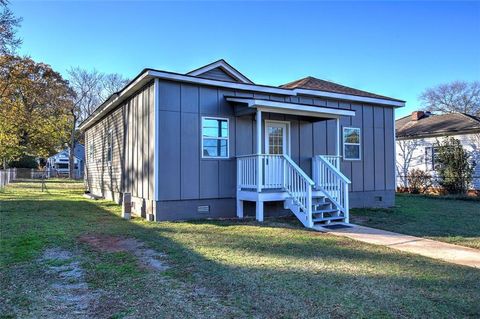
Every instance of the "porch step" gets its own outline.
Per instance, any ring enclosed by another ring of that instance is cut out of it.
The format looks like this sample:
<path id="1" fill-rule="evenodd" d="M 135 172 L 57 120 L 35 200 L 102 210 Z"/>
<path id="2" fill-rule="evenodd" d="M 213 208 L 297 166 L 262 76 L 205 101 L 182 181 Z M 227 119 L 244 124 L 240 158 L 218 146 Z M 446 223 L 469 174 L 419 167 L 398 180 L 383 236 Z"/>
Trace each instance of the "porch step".
<path id="1" fill-rule="evenodd" d="M 315 223 L 318 222 L 322 222 L 326 221 L 326 222 L 334 220 L 342 220 L 346 218 L 343 216 L 331 216 L 333 217 L 316 218 L 311 220 Z"/>
<path id="2" fill-rule="evenodd" d="M 328 202 L 321 202 L 323 203 L 312 204 L 312 209 L 313 211 L 326 210 L 332 209 L 332 203 Z"/>
<path id="3" fill-rule="evenodd" d="M 331 213 L 335 213 L 340 211 L 337 209 L 325 209 L 323 210 L 318 210 L 312 211 L 312 214 L 318 214 Z"/>

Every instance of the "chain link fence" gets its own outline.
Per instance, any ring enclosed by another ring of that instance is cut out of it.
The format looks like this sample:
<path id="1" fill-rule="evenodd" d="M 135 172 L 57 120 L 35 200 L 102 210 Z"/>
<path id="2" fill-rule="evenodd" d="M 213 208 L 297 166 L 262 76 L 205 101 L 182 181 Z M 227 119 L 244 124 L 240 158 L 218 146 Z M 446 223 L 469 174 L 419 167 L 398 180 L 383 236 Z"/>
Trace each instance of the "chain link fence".
<path id="1" fill-rule="evenodd" d="M 69 174 L 62 171 L 60 173 L 58 170 L 50 168 L 41 169 L 21 168 L 10 168 L 6 169 L 0 170 L 0 189 L 2 189 L 9 184 L 15 181 L 32 183 L 36 185 L 43 190 L 46 188 L 46 182 L 50 179 L 54 179 L 56 182 L 59 179 L 69 179 Z M 81 180 L 81 177 L 76 175 L 74 178 L 76 180 Z"/>

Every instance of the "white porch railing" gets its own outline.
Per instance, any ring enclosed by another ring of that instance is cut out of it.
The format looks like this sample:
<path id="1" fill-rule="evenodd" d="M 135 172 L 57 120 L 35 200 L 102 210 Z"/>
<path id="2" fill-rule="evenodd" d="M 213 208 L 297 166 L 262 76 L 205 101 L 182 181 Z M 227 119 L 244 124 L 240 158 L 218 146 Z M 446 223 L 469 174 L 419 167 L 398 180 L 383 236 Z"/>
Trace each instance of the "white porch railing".
<path id="1" fill-rule="evenodd" d="M 338 170 L 340 170 L 340 162 L 341 156 L 333 155 L 319 155 L 317 156 L 321 156 L 331 164 Z"/>
<path id="2" fill-rule="evenodd" d="M 313 180 L 287 155 L 263 155 L 255 155 L 239 156 L 237 159 L 237 187 L 241 190 L 249 190 L 280 189 L 289 193 L 293 202 L 299 207 L 299 213 L 303 214 L 303 218 L 299 217 L 306 226 L 313 227 L 312 216 L 312 192 L 314 184 Z M 258 169 L 258 163 L 262 166 Z M 258 178 L 259 171 L 261 176 Z M 260 186 L 257 182 L 260 181 Z"/>
<path id="3" fill-rule="evenodd" d="M 282 155 L 285 161 L 285 190 L 288 192 L 295 204 L 297 204 L 300 210 L 305 216 L 305 221 L 301 221 L 308 227 L 313 227 L 312 210 L 312 191 L 315 183 L 305 173 L 291 158 L 286 155 Z"/>
<path id="4" fill-rule="evenodd" d="M 317 188 L 321 190 L 344 214 L 345 218 L 345 222 L 349 223 L 349 198 L 348 185 L 351 183 L 349 179 L 340 172 L 340 169 L 332 164 L 332 156 L 317 155 L 312 158 L 312 165 L 313 179 Z"/>

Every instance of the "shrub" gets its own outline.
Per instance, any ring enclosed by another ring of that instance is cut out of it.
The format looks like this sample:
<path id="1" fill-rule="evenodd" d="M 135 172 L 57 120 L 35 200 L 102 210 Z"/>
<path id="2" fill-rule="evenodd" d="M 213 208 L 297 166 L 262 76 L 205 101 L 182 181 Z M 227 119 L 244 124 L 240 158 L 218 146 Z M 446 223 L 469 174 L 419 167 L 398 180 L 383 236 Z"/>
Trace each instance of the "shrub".
<path id="1" fill-rule="evenodd" d="M 432 179 L 431 175 L 424 171 L 419 169 L 414 169 L 410 170 L 407 176 L 408 184 L 408 189 L 410 193 L 415 194 L 423 193 L 427 191 L 432 185 Z"/>
<path id="2" fill-rule="evenodd" d="M 24 155 L 15 161 L 12 161 L 8 163 L 8 167 L 15 168 L 34 168 L 34 169 L 38 168 L 38 164 L 34 156 L 26 155 Z"/>
<path id="3" fill-rule="evenodd" d="M 436 166 L 435 168 L 438 174 L 439 179 L 439 183 L 449 194 L 463 194 L 467 192 L 468 186 L 472 180 L 473 168 L 469 161 L 469 155 L 463 148 L 459 140 L 452 137 L 436 142 Z"/>

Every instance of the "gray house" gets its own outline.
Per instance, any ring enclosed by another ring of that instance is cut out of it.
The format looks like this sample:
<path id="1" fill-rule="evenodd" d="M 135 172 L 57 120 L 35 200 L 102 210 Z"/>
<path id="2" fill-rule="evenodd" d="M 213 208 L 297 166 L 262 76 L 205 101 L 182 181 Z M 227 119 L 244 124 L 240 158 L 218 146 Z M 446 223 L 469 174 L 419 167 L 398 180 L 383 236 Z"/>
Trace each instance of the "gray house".
<path id="1" fill-rule="evenodd" d="M 185 74 L 149 69 L 145 69 L 121 91 L 113 95 L 79 126 L 85 133 L 87 151 L 85 177 L 87 192 L 120 202 L 124 193 L 132 195 L 134 213 L 155 220 L 170 220 L 243 216 L 251 214 L 261 221 L 264 217 L 289 212 L 295 214 L 306 227 L 313 227 L 317 224 L 348 221 L 350 207 L 392 206 L 394 202 L 395 180 L 395 153 L 394 118 L 395 108 L 405 106 L 403 101 L 309 77 L 277 87 L 256 84 L 222 59 Z"/>

